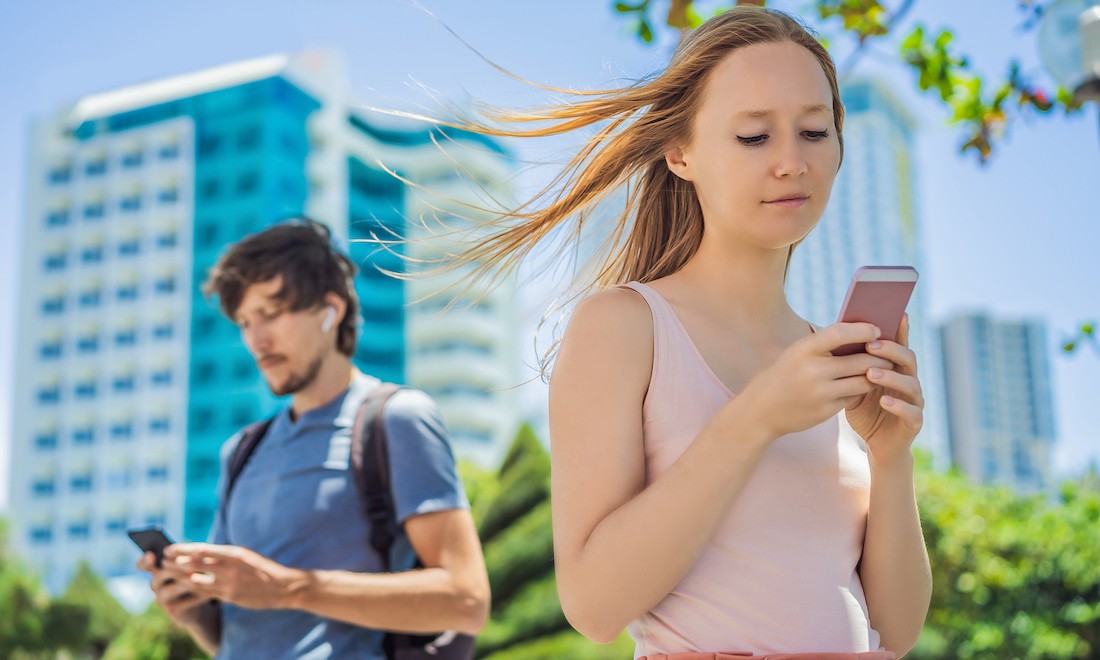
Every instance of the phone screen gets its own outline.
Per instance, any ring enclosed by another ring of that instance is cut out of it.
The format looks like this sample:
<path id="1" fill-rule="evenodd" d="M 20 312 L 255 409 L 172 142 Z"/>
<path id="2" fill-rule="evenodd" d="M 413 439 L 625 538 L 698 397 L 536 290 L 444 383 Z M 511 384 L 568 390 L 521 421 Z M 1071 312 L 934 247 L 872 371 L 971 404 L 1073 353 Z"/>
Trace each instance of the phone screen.
<path id="1" fill-rule="evenodd" d="M 158 568 L 162 566 L 163 554 L 164 549 L 173 542 L 160 527 L 153 527 L 129 530 L 128 534 L 138 547 L 145 551 L 152 551 L 156 559 L 156 565 Z"/>

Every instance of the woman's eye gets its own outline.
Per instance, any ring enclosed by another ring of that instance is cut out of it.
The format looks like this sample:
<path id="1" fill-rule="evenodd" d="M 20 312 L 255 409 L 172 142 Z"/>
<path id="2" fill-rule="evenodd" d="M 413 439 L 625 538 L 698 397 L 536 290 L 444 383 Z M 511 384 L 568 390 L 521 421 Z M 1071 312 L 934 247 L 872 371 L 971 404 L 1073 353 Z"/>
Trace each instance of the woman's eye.
<path id="1" fill-rule="evenodd" d="M 746 137 L 741 136 L 737 136 L 738 141 L 742 144 L 752 146 L 762 144 L 767 139 L 768 135 L 766 134 Z"/>
<path id="2" fill-rule="evenodd" d="M 817 141 L 825 139 L 829 136 L 828 129 L 823 131 L 805 131 L 803 134 L 808 138 L 812 140 Z"/>

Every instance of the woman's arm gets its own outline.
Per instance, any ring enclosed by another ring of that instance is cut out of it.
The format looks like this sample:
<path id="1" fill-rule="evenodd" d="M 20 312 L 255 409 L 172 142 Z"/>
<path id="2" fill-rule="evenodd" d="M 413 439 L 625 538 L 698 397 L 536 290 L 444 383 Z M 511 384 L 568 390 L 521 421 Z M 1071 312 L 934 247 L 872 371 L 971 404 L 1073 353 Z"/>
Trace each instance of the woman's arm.
<path id="1" fill-rule="evenodd" d="M 923 425 L 924 397 L 918 375 L 917 357 L 909 347 L 909 319 L 905 316 L 899 329 L 896 342 L 880 341 L 868 345 L 869 352 L 892 362 L 892 369 L 868 372 L 868 378 L 877 384 L 875 388 L 847 411 L 846 419 L 868 444 L 871 473 L 871 491 L 867 526 L 860 571 L 872 626 L 879 632 L 883 646 L 901 656 L 915 646 L 927 614 L 932 586 L 930 565 L 921 529 L 914 488 L 912 444 Z"/>
<path id="2" fill-rule="evenodd" d="M 906 453 L 890 465 L 876 465 L 872 459 L 870 506 L 860 572 L 872 624 L 879 633 L 882 645 L 900 656 L 906 653 L 916 644 L 928 611 L 932 586 L 930 566 L 921 529 L 914 487 L 912 454 Z"/>

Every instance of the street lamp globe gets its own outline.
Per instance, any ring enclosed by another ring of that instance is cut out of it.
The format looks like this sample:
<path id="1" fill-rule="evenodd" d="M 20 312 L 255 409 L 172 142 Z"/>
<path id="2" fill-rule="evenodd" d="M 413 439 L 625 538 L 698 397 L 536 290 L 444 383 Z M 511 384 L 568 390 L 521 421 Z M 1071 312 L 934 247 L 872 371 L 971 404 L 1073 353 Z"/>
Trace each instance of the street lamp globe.
<path id="1" fill-rule="evenodd" d="M 1044 8 L 1038 36 L 1040 56 L 1045 67 L 1058 84 L 1074 93 L 1076 99 L 1080 101 L 1100 101 L 1100 0 L 1057 0 Z"/>

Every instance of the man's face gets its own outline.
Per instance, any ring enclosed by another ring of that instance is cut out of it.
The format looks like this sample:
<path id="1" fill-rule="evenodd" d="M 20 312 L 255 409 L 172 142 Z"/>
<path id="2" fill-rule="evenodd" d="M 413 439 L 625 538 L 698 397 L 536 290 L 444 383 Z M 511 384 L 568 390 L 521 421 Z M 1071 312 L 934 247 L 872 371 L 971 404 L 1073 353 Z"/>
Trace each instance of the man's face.
<path id="1" fill-rule="evenodd" d="M 278 396 L 292 394 L 312 384 L 328 351 L 335 350 L 331 332 L 327 333 L 322 330 L 324 308 L 289 311 L 285 303 L 275 297 L 282 287 L 282 276 L 277 276 L 271 280 L 253 284 L 246 289 L 234 319 L 240 329 L 242 338 L 273 393 Z"/>

